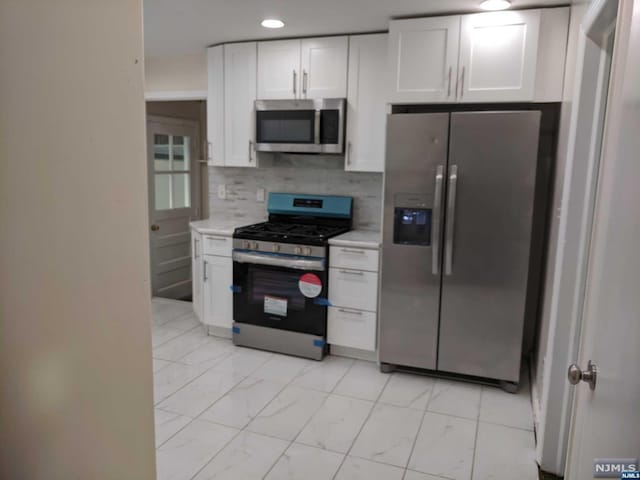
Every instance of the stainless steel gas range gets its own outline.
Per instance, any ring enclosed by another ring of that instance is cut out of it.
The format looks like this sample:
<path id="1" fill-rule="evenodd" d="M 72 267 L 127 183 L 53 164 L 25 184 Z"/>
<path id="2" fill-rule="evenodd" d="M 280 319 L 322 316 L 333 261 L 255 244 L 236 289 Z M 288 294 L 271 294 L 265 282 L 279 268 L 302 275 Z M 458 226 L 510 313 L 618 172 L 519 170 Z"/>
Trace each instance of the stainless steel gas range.
<path id="1" fill-rule="evenodd" d="M 319 360 L 326 354 L 326 342 L 328 275 L 328 239 L 351 229 L 352 213 L 352 197 L 270 193 L 268 203 L 269 221 L 235 229 L 233 238 L 233 309 L 234 313 L 233 340 L 235 344 L 284 353 Z"/>

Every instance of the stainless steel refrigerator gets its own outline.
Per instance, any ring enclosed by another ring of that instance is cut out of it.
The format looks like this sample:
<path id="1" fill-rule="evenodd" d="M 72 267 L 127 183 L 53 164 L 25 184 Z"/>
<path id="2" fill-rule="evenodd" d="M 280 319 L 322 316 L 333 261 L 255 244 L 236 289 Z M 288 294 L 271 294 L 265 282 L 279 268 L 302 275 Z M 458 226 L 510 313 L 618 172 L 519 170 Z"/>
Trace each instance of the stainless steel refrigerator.
<path id="1" fill-rule="evenodd" d="M 379 357 L 383 370 L 404 366 L 482 377 L 517 383 L 519 379 L 534 201 L 538 144 L 541 114 L 537 111 L 502 111 L 413 114 L 392 114 L 388 116 L 387 131 L 380 308 Z"/>

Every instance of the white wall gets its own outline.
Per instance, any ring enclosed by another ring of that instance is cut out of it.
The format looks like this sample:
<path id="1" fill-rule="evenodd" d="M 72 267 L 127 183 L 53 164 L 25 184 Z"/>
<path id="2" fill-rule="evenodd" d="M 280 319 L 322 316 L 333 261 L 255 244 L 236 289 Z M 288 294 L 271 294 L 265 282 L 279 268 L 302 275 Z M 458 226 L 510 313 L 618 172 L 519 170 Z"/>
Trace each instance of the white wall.
<path id="1" fill-rule="evenodd" d="M 142 0 L 5 0 L 0 3 L 0 296 L 0 478 L 37 480 L 104 479 L 155 479 L 154 453 L 147 200 L 143 74 Z"/>
<path id="2" fill-rule="evenodd" d="M 207 89 L 207 64 L 206 51 L 198 53 L 172 56 L 145 57 L 145 91 L 147 99 L 160 100 L 167 98 L 189 100 L 205 98 Z"/>

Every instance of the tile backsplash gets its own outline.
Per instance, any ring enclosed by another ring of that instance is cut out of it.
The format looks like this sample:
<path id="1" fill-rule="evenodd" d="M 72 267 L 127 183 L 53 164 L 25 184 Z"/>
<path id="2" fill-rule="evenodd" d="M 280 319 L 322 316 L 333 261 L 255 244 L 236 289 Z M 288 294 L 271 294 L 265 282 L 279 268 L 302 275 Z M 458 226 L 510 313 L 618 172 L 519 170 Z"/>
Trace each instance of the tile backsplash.
<path id="1" fill-rule="evenodd" d="M 262 154 L 259 159 L 258 168 L 209 167 L 209 213 L 211 218 L 247 218 L 249 222 L 267 217 L 266 202 L 269 192 L 278 192 L 333 195 L 345 195 L 354 197 L 354 211 L 353 228 L 379 230 L 381 221 L 382 193 L 383 173 L 344 172 L 344 157 L 276 154 Z M 265 202 L 257 202 L 256 193 L 259 188 L 265 188 Z M 226 199 L 218 199 L 218 187 L 223 184 L 226 186 Z"/>

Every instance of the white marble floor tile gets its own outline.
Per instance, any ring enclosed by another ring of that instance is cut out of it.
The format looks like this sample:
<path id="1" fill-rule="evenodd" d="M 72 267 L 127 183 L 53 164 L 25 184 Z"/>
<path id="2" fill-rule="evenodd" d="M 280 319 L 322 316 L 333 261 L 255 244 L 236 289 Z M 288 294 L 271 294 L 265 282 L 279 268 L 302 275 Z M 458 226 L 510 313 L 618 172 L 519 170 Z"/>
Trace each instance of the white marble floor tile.
<path id="1" fill-rule="evenodd" d="M 212 337 L 209 337 L 208 341 L 197 348 L 180 359 L 181 364 L 182 363 L 193 365 L 199 365 L 205 367 L 212 367 L 217 365 L 223 360 L 230 356 L 237 350 L 230 340 Z"/>
<path id="2" fill-rule="evenodd" d="M 165 360 L 176 361 L 180 359 L 200 346 L 208 342 L 209 338 L 204 332 L 201 327 L 197 327 L 187 332 L 186 332 L 179 336 L 168 341 L 153 349 L 153 357 Z"/>
<path id="3" fill-rule="evenodd" d="M 178 414 L 157 409 L 154 410 L 155 425 L 155 440 L 156 446 L 159 446 L 190 422 L 192 421 L 192 418 Z"/>
<path id="4" fill-rule="evenodd" d="M 480 398 L 482 387 L 478 385 L 461 382 L 442 379 L 437 379 L 431 395 L 427 408 L 428 411 L 476 420 L 478 418 L 480 405 Z"/>
<path id="5" fill-rule="evenodd" d="M 356 456 L 401 467 L 405 467 L 410 455 L 412 447 L 422 419 L 423 412 L 414 409 L 404 408 L 381 404 L 376 404 L 371 415 L 354 443 L 350 454 Z"/>
<path id="6" fill-rule="evenodd" d="M 158 372 L 158 371 L 166 366 L 170 365 L 172 362 L 159 359 L 153 359 L 153 372 L 154 374 Z"/>
<path id="7" fill-rule="evenodd" d="M 354 441 L 374 404 L 371 402 L 354 398 L 335 395 L 329 395 L 325 402 L 297 438 L 296 442 L 341 453 L 347 453 Z"/>
<path id="8" fill-rule="evenodd" d="M 185 315 L 179 317 L 175 319 L 169 321 L 162 325 L 166 327 L 171 328 L 183 331 L 187 331 L 192 329 L 197 326 L 201 325 L 200 321 L 199 321 L 194 312 L 190 312 Z"/>
<path id="9" fill-rule="evenodd" d="M 215 365 L 214 369 L 224 371 L 231 371 L 240 375 L 248 375 L 257 369 L 274 355 L 267 352 L 245 348 L 240 348 L 236 347 L 233 353 L 228 357 Z"/>
<path id="10" fill-rule="evenodd" d="M 343 455 L 332 452 L 294 443 L 288 449 L 265 478 L 267 480 L 331 480 L 338 469 L 342 461 Z"/>
<path id="11" fill-rule="evenodd" d="M 156 450 L 157 480 L 189 480 L 237 434 L 238 430 L 196 419 Z"/>
<path id="12" fill-rule="evenodd" d="M 375 401 L 385 386 L 391 375 L 381 373 L 378 366 L 374 362 L 360 361 L 356 361 L 347 373 L 338 384 L 332 393 L 350 396 L 367 400 Z"/>
<path id="13" fill-rule="evenodd" d="M 243 428 L 281 391 L 285 384 L 266 380 L 251 378 L 246 378 L 204 412 L 200 417 L 205 419 L 226 425 L 238 428 Z"/>
<path id="14" fill-rule="evenodd" d="M 390 465 L 374 462 L 356 457 L 347 456 L 339 470 L 334 480 L 403 480 L 404 469 Z"/>
<path id="15" fill-rule="evenodd" d="M 533 420 L 532 409 L 529 390 L 524 388 L 515 394 L 508 393 L 498 388 L 485 386 L 482 391 L 480 413 L 479 419 L 486 422 L 530 430 L 533 431 Z"/>
<path id="16" fill-rule="evenodd" d="M 327 392 L 331 392 L 353 364 L 355 360 L 334 356 L 329 356 L 320 362 L 314 362 L 305 367 L 292 382 L 293 385 Z"/>
<path id="17" fill-rule="evenodd" d="M 292 380 L 305 368 L 312 364 L 311 360 L 285 355 L 275 354 L 255 371 L 251 375 L 251 377 L 280 382 L 288 383 Z"/>
<path id="18" fill-rule="evenodd" d="M 449 480 L 442 477 L 435 476 L 423 473 L 410 470 L 406 470 L 405 475 L 403 480 Z"/>
<path id="19" fill-rule="evenodd" d="M 455 480 L 469 480 L 471 475 L 477 422 L 473 420 L 427 412 L 416 440 L 415 446 L 408 465 L 409 469 L 418 471 Z"/>
<path id="20" fill-rule="evenodd" d="M 261 480 L 276 462 L 290 444 L 286 441 L 249 432 L 243 431 L 236 437 L 205 466 L 193 480 Z"/>
<path id="21" fill-rule="evenodd" d="M 245 378 L 228 371 L 209 370 L 170 396 L 159 404 L 158 407 L 168 411 L 192 417 L 196 417 L 200 414 Z"/>
<path id="22" fill-rule="evenodd" d="M 326 393 L 289 386 L 277 395 L 262 412 L 253 419 L 246 428 L 251 431 L 287 440 L 293 440 L 324 402 Z"/>
<path id="23" fill-rule="evenodd" d="M 396 406 L 414 408 L 422 410 L 426 409 L 435 381 L 433 378 L 417 375 L 402 373 L 393 373 L 379 399 L 379 402 L 384 403 L 391 404 Z"/>
<path id="24" fill-rule="evenodd" d="M 193 304 L 190 302 L 186 302 L 156 297 L 151 300 L 152 306 L 152 316 L 155 322 L 170 321 L 193 311 Z"/>
<path id="25" fill-rule="evenodd" d="M 176 363 L 171 363 L 154 374 L 154 403 L 157 404 L 172 394 L 203 373 L 204 369 L 198 366 L 193 366 Z"/>
<path id="26" fill-rule="evenodd" d="M 517 479 L 528 480 L 537 480 L 538 474 L 535 458 L 534 432 L 481 422 L 479 423 L 473 475 L 473 480 L 503 480 L 512 479 L 517 472 Z"/>
<path id="27" fill-rule="evenodd" d="M 183 331 L 163 326 L 152 326 L 152 347 L 157 347 L 171 340 L 180 336 L 184 333 Z"/>

